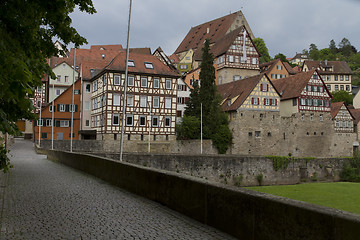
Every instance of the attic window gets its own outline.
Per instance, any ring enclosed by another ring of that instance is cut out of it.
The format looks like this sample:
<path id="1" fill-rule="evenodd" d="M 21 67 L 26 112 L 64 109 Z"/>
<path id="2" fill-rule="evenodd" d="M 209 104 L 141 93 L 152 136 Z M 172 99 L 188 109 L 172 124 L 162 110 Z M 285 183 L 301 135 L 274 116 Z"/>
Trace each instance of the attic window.
<path id="1" fill-rule="evenodd" d="M 128 67 L 135 67 L 135 64 L 133 60 L 128 60 Z"/>
<path id="2" fill-rule="evenodd" d="M 145 67 L 148 69 L 153 69 L 154 68 L 152 63 L 150 62 L 145 62 Z"/>
<path id="3" fill-rule="evenodd" d="M 228 99 L 227 104 L 229 106 L 231 106 L 231 99 Z"/>
<path id="4" fill-rule="evenodd" d="M 102 59 L 106 58 L 105 57 L 105 54 L 102 54 Z"/>

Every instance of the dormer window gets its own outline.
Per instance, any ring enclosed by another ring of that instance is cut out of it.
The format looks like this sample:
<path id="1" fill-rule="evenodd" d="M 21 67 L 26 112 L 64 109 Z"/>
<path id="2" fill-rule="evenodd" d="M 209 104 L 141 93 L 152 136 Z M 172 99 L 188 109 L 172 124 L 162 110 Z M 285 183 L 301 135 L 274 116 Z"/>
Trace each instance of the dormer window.
<path id="1" fill-rule="evenodd" d="M 154 68 L 152 63 L 150 62 L 145 62 L 145 67 L 148 69 L 153 69 Z"/>
<path id="2" fill-rule="evenodd" d="M 102 54 L 102 59 L 106 58 L 105 57 L 105 54 Z"/>
<path id="3" fill-rule="evenodd" d="M 133 60 L 128 60 L 128 67 L 135 67 L 135 64 Z"/>

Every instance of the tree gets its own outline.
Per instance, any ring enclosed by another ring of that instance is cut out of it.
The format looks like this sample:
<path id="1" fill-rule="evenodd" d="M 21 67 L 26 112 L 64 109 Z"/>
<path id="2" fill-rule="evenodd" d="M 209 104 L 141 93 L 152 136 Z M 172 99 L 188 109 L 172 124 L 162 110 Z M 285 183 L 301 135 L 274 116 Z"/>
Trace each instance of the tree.
<path id="1" fill-rule="evenodd" d="M 342 54 L 343 56 L 348 57 L 353 54 L 357 52 L 356 48 L 355 47 L 351 45 L 350 41 L 346 38 L 343 38 L 339 44 L 339 50 Z"/>
<path id="2" fill-rule="evenodd" d="M 339 90 L 341 91 L 333 92 L 332 91 L 333 99 L 330 101 L 335 102 L 344 102 L 346 106 L 353 103 L 353 96 L 348 93 L 348 92 L 344 90 Z"/>
<path id="3" fill-rule="evenodd" d="M 46 75 L 53 75 L 51 70 L 45 59 L 58 54 L 59 50 L 55 47 L 52 41 L 55 37 L 67 45 L 72 42 L 77 46 L 86 43 L 86 39 L 80 36 L 77 32 L 71 25 L 71 19 L 68 14 L 73 12 L 76 6 L 82 11 L 92 14 L 96 12 L 91 0 L 61 0 L 53 1 L 41 0 L 37 1 L 3 0 L 0 3 L 0 69 L 1 73 L 0 78 L 0 116 L 2 121 L 0 123 L 0 131 L 3 133 L 8 133 L 12 135 L 20 134 L 15 122 L 19 119 L 23 118 L 28 119 L 34 119 L 33 106 L 29 98 L 33 96 L 35 87 L 40 86 L 42 78 Z M 0 151 L 0 164 L 5 171 L 9 166 L 8 159 L 4 151 Z M 0 150 L 3 150 L 3 146 L 0 146 Z"/>
<path id="4" fill-rule="evenodd" d="M 261 56 L 260 55 L 259 62 L 262 63 L 268 62 L 272 59 L 271 58 L 269 54 L 268 49 L 266 46 L 265 41 L 261 38 L 254 38 L 253 41 L 255 45 Z"/>
<path id="5" fill-rule="evenodd" d="M 309 52 L 310 58 L 314 60 L 318 60 L 319 58 L 319 51 L 316 45 L 312 43 L 311 45 L 310 43 Z"/>
<path id="6" fill-rule="evenodd" d="M 338 51 L 338 49 L 337 49 L 335 41 L 332 39 L 329 44 L 329 49 L 332 54 L 336 54 Z"/>
<path id="7" fill-rule="evenodd" d="M 287 60 L 285 55 L 281 53 L 277 53 L 279 54 L 275 55 L 274 59 L 279 59 L 283 62 L 288 62 L 288 60 Z"/>
<path id="8" fill-rule="evenodd" d="M 202 52 L 202 61 L 200 66 L 201 70 L 199 78 L 200 82 L 200 88 L 198 89 L 196 84 L 191 92 L 189 100 L 186 105 L 185 116 L 184 120 L 178 128 L 180 132 L 178 135 L 183 139 L 192 139 L 194 134 L 189 131 L 184 131 L 187 129 L 196 129 L 196 126 L 189 126 L 189 124 L 196 124 L 196 119 L 200 119 L 201 104 L 202 105 L 203 119 L 203 134 L 204 138 L 213 140 L 213 142 L 219 153 L 225 153 L 232 140 L 232 136 L 228 126 L 227 115 L 221 109 L 220 102 L 221 104 L 221 97 L 217 91 L 217 87 L 215 83 L 215 69 L 213 65 L 214 58 L 210 50 L 210 44 L 208 40 L 206 40 Z M 189 116 L 196 117 L 188 120 Z M 197 137 L 200 138 L 200 133 Z M 186 135 L 187 132 L 190 135 Z"/>

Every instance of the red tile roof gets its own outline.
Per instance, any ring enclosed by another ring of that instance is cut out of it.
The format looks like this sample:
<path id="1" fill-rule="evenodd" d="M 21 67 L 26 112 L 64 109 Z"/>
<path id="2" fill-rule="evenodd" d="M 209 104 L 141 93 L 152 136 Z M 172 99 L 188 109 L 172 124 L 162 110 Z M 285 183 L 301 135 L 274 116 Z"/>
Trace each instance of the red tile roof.
<path id="1" fill-rule="evenodd" d="M 304 61 L 304 66 L 307 65 L 310 70 L 315 69 L 319 70 L 318 71 L 321 75 L 326 74 L 351 74 L 353 73 L 348 64 L 344 61 Z M 323 68 L 326 67 L 333 67 L 333 71 L 324 71 Z"/>
<path id="2" fill-rule="evenodd" d="M 162 62 L 155 56 L 153 55 L 134 53 L 130 53 L 129 58 L 129 62 L 130 60 L 134 61 L 135 66 L 128 68 L 129 73 L 141 73 L 159 75 L 163 75 L 173 77 L 180 77 L 179 73 L 175 70 L 173 70 Z M 121 72 L 125 71 L 126 52 L 122 52 L 118 54 L 104 70 L 120 71 Z M 145 62 L 153 63 L 153 69 L 145 68 Z"/>
<path id="3" fill-rule="evenodd" d="M 359 123 L 360 119 L 360 109 L 350 109 L 350 112 L 354 118 L 354 123 L 357 124 Z"/>
<path id="4" fill-rule="evenodd" d="M 331 103 L 331 111 L 332 119 L 334 119 L 343 105 L 344 105 L 344 102 L 334 102 L 336 103 Z"/>
<path id="5" fill-rule="evenodd" d="M 217 87 L 218 91 L 222 97 L 223 101 L 222 108 L 225 111 L 234 111 L 238 109 L 243 103 L 251 93 L 258 83 L 259 83 L 263 76 L 268 77 L 264 74 L 260 74 L 260 75 L 255 76 L 241 80 L 219 85 Z M 237 96 L 237 98 L 229 107 L 227 99 L 232 99 L 236 98 Z M 270 80 L 269 81 L 271 84 Z"/>
<path id="6" fill-rule="evenodd" d="M 186 36 L 180 44 L 174 53 L 179 53 L 187 51 L 191 49 L 195 49 L 201 46 L 206 39 L 209 39 L 211 44 L 216 42 L 225 35 L 235 20 L 237 16 L 242 11 L 239 11 L 217 19 L 213 20 L 197 26 L 196 27 L 192 27 Z"/>
<path id="7" fill-rule="evenodd" d="M 311 71 L 299 73 L 286 78 L 271 80 L 277 91 L 279 92 L 281 96 L 281 100 L 284 100 L 299 97 L 301 93 L 311 78 L 315 71 L 316 70 L 311 70 Z"/>

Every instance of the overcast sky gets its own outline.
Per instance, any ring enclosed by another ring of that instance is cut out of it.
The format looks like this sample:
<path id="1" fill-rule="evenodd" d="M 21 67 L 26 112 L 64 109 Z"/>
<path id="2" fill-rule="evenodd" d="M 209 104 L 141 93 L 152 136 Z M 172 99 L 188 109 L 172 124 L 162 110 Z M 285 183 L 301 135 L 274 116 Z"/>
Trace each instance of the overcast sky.
<path id="1" fill-rule="evenodd" d="M 191 28 L 211 20 L 242 10 L 255 36 L 263 38 L 272 57 L 278 53 L 282 53 L 289 57 L 293 57 L 296 53 L 308 48 L 311 43 L 316 44 L 319 49 L 328 47 L 330 40 L 334 39 L 337 45 L 345 36 L 360 51 L 360 0 L 305 0 L 301 1 L 279 0 L 185 0 L 178 1 L 170 0 L 133 0 L 132 11 L 130 41 L 130 47 L 150 47 L 153 52 L 159 45 L 169 56 L 173 53 Z M 77 11 L 72 14 L 73 24 L 80 34 L 88 40 L 89 45 L 106 44 L 121 44 L 126 48 L 126 40 L 129 5 L 130 0 L 92 0 L 98 13 L 91 15 Z"/>

